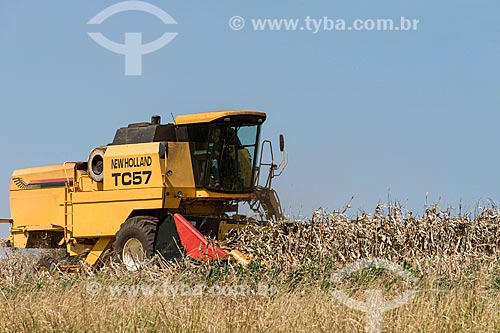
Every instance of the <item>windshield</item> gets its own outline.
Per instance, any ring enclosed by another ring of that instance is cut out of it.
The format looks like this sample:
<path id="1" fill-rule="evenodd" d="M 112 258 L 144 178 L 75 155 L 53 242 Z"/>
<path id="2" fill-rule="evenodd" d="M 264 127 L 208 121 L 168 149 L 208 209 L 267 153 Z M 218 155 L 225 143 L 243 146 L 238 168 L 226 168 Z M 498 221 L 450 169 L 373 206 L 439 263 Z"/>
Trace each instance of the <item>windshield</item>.
<path id="1" fill-rule="evenodd" d="M 255 157 L 257 153 L 258 142 L 260 131 L 260 125 L 252 124 L 217 123 L 206 124 L 191 126 L 188 131 L 196 185 L 205 187 L 212 190 L 227 192 L 248 192 L 253 190 L 256 162 Z"/>

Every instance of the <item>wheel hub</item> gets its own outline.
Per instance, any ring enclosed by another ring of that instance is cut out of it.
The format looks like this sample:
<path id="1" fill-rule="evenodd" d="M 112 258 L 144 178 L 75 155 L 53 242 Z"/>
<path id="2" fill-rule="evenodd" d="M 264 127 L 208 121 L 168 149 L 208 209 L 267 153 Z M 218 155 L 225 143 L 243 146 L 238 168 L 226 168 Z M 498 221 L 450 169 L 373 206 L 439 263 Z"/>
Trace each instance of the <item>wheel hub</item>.
<path id="1" fill-rule="evenodd" d="M 122 256 L 122 260 L 124 264 L 129 271 L 135 271 L 139 269 L 145 260 L 145 252 L 141 242 L 136 238 L 131 238 L 126 241 L 123 247 Z"/>

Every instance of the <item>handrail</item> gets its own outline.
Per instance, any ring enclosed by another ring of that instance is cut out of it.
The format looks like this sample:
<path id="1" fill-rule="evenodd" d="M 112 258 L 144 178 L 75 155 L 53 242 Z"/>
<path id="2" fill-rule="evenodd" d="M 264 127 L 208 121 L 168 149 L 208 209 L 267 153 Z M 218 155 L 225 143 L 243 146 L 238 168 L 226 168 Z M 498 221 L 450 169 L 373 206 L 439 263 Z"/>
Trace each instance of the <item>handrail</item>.
<path id="1" fill-rule="evenodd" d="M 258 171 L 257 172 L 255 184 L 257 185 L 259 184 L 262 166 L 273 166 L 274 164 L 274 155 L 272 147 L 272 142 L 269 140 L 264 140 L 261 144 L 260 156 L 259 161 Z M 266 143 L 269 144 L 270 151 L 271 157 L 271 164 L 262 162 L 264 149 Z"/>
<path id="2" fill-rule="evenodd" d="M 275 177 L 280 176 L 288 164 L 288 154 L 284 149 L 282 153 L 282 158 L 279 165 L 274 164 L 274 154 L 271 140 L 264 140 L 261 145 L 261 149 L 260 154 L 258 170 L 257 172 L 255 185 L 258 186 L 259 184 L 262 166 L 270 166 L 268 177 L 266 181 L 265 187 L 271 188 L 272 179 Z M 262 161 L 265 144 L 269 145 L 271 157 L 271 163 L 263 163 Z"/>

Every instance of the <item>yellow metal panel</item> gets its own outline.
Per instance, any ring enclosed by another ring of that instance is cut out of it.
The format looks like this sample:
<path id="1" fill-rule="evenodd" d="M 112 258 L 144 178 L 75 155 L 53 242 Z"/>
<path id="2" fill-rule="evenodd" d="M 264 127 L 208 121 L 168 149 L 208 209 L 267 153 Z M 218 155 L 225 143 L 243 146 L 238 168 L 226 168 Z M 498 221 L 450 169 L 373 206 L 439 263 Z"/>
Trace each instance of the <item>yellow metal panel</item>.
<path id="1" fill-rule="evenodd" d="M 27 232 L 26 234 L 21 232 L 12 232 L 11 230 L 12 240 L 12 246 L 16 248 L 26 248 L 28 238 L 27 236 Z"/>
<path id="2" fill-rule="evenodd" d="M 168 196 L 176 196 L 179 191 L 183 192 L 183 197 L 193 197 L 195 194 L 195 188 L 193 170 L 191 160 L 189 144 L 188 142 L 168 142 L 168 155 L 167 164 L 166 181 Z"/>
<path id="3" fill-rule="evenodd" d="M 75 181 L 74 185 L 75 191 L 96 191 L 103 190 L 103 186 L 102 182 L 95 182 L 86 171 L 80 170 L 75 170 Z"/>
<path id="4" fill-rule="evenodd" d="M 66 244 L 67 252 L 68 252 L 70 256 L 79 256 L 85 253 L 88 253 L 95 246 L 91 244 L 77 244 L 79 243 L 73 244 L 75 243 L 71 241 Z"/>
<path id="5" fill-rule="evenodd" d="M 197 189 L 196 192 L 196 198 L 207 198 L 225 200 L 232 200 L 230 199 L 239 200 L 244 200 L 256 198 L 254 192 L 248 193 L 242 193 L 238 194 L 234 193 L 223 193 L 210 191 L 203 189 Z"/>
<path id="6" fill-rule="evenodd" d="M 42 231 L 40 230 L 49 231 L 59 231 L 59 232 L 64 230 L 64 226 L 56 225 L 52 225 L 34 224 L 30 224 L 32 225 L 22 226 L 12 227 L 11 230 L 12 232 L 16 232 L 37 231 Z"/>
<path id="7" fill-rule="evenodd" d="M 77 192 L 73 193 L 72 201 L 74 205 L 89 203 L 101 203 L 110 202 L 129 201 L 152 200 L 158 199 L 161 200 L 163 193 L 163 188 L 142 188 L 144 189 L 125 190 L 103 191 L 81 192 Z"/>
<path id="8" fill-rule="evenodd" d="M 65 182 L 73 181 L 74 174 L 74 170 L 76 163 L 72 162 L 67 162 L 63 164 L 16 170 L 12 176 L 10 186 L 10 191 L 32 190 L 37 189 L 51 187 L 63 187 Z"/>
<path id="9" fill-rule="evenodd" d="M 93 266 L 94 266 L 101 256 L 103 252 L 110 248 L 113 240 L 113 238 L 104 238 L 104 237 L 99 239 L 87 256 L 85 261 L 88 265 Z"/>
<path id="10" fill-rule="evenodd" d="M 129 189 L 152 187 L 159 187 L 163 186 L 163 173 L 161 167 L 159 152 L 160 150 L 160 142 L 151 143 L 108 146 L 104 156 L 104 190 Z"/>
<path id="11" fill-rule="evenodd" d="M 122 223 L 126 220 L 133 210 L 144 209 L 157 209 L 163 207 L 163 188 L 148 188 L 144 189 L 88 192 L 78 192 L 73 194 L 73 221 L 72 234 L 74 238 L 87 237 L 114 236 Z M 178 207 L 180 199 L 175 198 L 166 201 L 166 205 L 172 205 L 172 207 Z"/>
<path id="12" fill-rule="evenodd" d="M 138 201 L 126 201 L 116 202 L 96 203 L 82 204 L 74 205 L 73 226 L 73 237 L 78 238 L 87 237 L 92 238 L 104 236 L 114 236 L 123 222 L 127 219 L 131 212 L 135 209 L 153 209 L 160 208 L 162 204 L 162 199 L 158 200 Z"/>
<path id="13" fill-rule="evenodd" d="M 56 188 L 51 188 L 32 190 L 11 191 L 10 196 L 11 213 L 13 220 L 13 227 L 32 225 L 65 225 L 64 213 L 65 187 L 60 187 Z"/>
<path id="14" fill-rule="evenodd" d="M 52 229 L 50 225 L 65 226 L 65 215 L 64 206 L 66 190 L 66 185 L 73 182 L 74 174 L 75 162 L 67 162 L 63 164 L 17 170 L 13 173 L 11 183 L 10 200 L 11 212 L 13 221 L 12 228 L 29 226 L 30 230 L 48 230 Z"/>
<path id="15" fill-rule="evenodd" d="M 236 116 L 251 116 L 262 117 L 264 120 L 266 117 L 266 113 L 257 111 L 249 110 L 225 110 L 223 111 L 219 111 L 200 113 L 184 115 L 180 115 L 175 118 L 175 125 L 181 125 L 199 123 L 204 123 L 227 117 Z"/>
<path id="16" fill-rule="evenodd" d="M 10 188 L 10 204 L 12 217 L 13 221 L 11 230 L 14 247 L 25 248 L 28 238 L 28 232 L 34 230 L 61 231 L 65 223 L 65 211 L 64 206 L 67 190 L 66 185 L 71 184 L 74 180 L 75 167 L 76 163 L 72 162 L 67 162 L 63 164 L 17 170 L 13 173 Z"/>

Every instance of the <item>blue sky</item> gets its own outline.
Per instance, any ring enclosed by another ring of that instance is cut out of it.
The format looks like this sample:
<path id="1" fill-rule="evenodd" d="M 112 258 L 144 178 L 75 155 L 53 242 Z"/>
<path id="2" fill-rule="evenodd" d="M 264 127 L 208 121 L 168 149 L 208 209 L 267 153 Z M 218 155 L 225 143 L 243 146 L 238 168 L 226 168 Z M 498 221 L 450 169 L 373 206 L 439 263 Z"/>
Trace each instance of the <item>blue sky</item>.
<path id="1" fill-rule="evenodd" d="M 500 3 L 496 1 L 385 1 L 150 1 L 171 15 L 179 24 L 167 25 L 148 13 L 124 12 L 111 17 L 98 27 L 85 23 L 103 9 L 119 1 L 5 1 L 0 2 L 0 114 L 1 120 L 0 217 L 9 217 L 9 182 L 12 171 L 19 168 L 87 159 L 90 148 L 110 142 L 116 129 L 129 123 L 149 120 L 151 114 L 160 114 L 166 122 L 174 115 L 222 109 L 256 109 L 269 113 L 263 135 L 276 141 L 279 133 L 285 134 L 290 164 L 276 184 L 286 213 L 307 216 L 319 206 L 329 210 L 341 207 L 353 196 L 353 214 L 358 209 L 372 210 L 379 201 L 387 201 L 387 193 L 407 207 L 421 212 L 427 192 L 429 200 L 456 207 L 461 200 L 465 209 L 473 210 L 478 199 L 489 197 L 496 201 L 500 200 L 498 143 L 500 59 Z M 321 31 L 316 34 L 306 31 L 254 31 L 250 23 L 252 18 L 303 19 L 307 16 L 348 20 L 409 17 L 421 20 L 417 31 Z M 124 57 L 102 48 L 86 34 L 92 31 L 101 32 L 110 39 L 122 43 L 126 32 L 142 32 L 144 41 L 152 41 L 167 31 L 179 33 L 166 47 L 143 57 L 142 76 L 124 76 Z M 248 22 L 240 32 L 230 29 L 227 21 L 237 14 Z M 0 227 L 0 236 L 8 235 L 6 225 Z"/>

